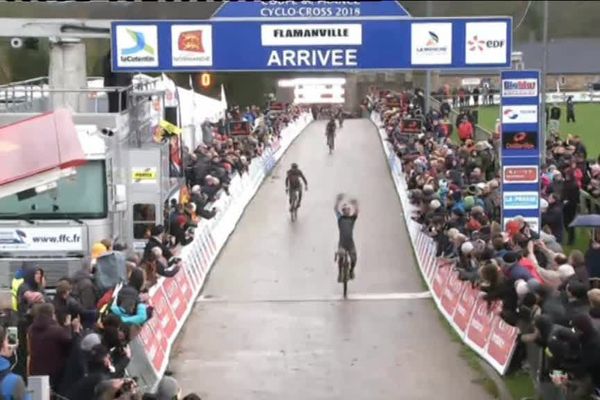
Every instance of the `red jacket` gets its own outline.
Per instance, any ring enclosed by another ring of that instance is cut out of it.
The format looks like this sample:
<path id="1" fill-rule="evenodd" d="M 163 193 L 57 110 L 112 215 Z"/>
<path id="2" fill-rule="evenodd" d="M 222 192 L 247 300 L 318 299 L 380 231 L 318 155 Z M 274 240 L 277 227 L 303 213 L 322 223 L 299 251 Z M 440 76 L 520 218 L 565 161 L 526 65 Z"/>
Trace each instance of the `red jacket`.
<path id="1" fill-rule="evenodd" d="M 461 140 L 465 141 L 471 139 L 473 139 L 474 131 L 473 126 L 470 122 L 466 121 L 460 124 L 458 128 L 458 135 Z"/>

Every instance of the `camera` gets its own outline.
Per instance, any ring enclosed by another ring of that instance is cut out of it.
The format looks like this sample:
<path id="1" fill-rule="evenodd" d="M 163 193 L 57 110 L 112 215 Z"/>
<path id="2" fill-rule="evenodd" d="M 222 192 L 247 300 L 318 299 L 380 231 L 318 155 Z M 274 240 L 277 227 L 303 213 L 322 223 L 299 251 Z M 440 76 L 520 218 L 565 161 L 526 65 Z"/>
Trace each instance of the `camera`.
<path id="1" fill-rule="evenodd" d="M 18 343 L 18 328 L 14 326 L 10 326 L 8 327 L 7 328 L 7 340 L 9 345 L 12 346 L 16 346 Z"/>
<path id="2" fill-rule="evenodd" d="M 23 45 L 23 40 L 20 38 L 13 38 L 10 40 L 10 44 L 12 48 L 17 49 L 21 48 Z"/>

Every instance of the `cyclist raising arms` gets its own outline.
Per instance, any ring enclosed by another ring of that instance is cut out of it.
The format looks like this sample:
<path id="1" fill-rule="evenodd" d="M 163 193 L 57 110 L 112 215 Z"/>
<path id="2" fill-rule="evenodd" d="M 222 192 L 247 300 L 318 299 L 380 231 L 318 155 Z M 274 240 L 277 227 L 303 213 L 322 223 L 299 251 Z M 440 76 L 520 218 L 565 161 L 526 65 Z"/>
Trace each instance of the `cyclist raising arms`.
<path id="1" fill-rule="evenodd" d="M 299 169 L 297 163 L 292 163 L 290 171 L 288 169 L 285 183 L 286 187 L 286 191 L 289 195 L 290 204 L 290 208 L 294 207 L 292 203 L 294 197 L 292 192 L 296 192 L 298 201 L 297 207 L 299 208 L 301 203 L 302 197 L 302 181 L 304 182 L 304 186 L 307 191 L 308 189 L 308 184 L 303 172 Z"/>
<path id="2" fill-rule="evenodd" d="M 336 121 L 335 116 L 332 116 L 329 121 L 326 127 L 326 132 L 327 144 L 330 149 L 330 153 L 332 149 L 333 150 L 334 146 L 334 142 L 336 130 Z"/>
<path id="3" fill-rule="evenodd" d="M 347 251 L 351 260 L 350 279 L 354 279 L 354 271 L 357 261 L 357 254 L 355 244 L 353 238 L 353 229 L 358 216 L 358 203 L 356 199 L 347 199 L 344 194 L 338 194 L 334 208 L 338 222 L 339 236 L 338 250 L 336 254 L 336 260 Z M 338 276 L 338 282 L 342 282 L 342 274 L 341 267 L 339 267 Z"/>

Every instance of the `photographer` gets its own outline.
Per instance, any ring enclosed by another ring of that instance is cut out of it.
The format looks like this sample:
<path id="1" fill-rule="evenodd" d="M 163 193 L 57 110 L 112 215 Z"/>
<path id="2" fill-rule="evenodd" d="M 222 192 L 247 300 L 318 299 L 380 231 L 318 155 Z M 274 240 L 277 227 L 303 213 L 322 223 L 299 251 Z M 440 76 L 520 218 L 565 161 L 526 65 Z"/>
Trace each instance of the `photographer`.
<path id="1" fill-rule="evenodd" d="M 16 400 L 31 400 L 31 396 L 26 391 L 25 383 L 22 377 L 12 372 L 12 367 L 14 363 L 16 348 L 18 344 L 15 336 L 14 339 L 14 344 L 9 343 L 7 331 L 4 327 L 0 326 L 0 394 L 0 398 Z"/>

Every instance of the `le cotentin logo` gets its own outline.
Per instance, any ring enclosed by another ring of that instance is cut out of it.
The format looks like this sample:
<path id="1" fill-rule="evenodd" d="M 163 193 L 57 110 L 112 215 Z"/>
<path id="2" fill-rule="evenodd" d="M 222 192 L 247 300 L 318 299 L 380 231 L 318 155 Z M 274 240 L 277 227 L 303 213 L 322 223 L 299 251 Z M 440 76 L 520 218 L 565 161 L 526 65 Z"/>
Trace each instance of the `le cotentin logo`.
<path id="1" fill-rule="evenodd" d="M 152 25 L 120 25 L 116 27 L 117 33 L 118 65 L 124 67 L 151 67 L 158 66 L 158 50 L 157 27 Z"/>

